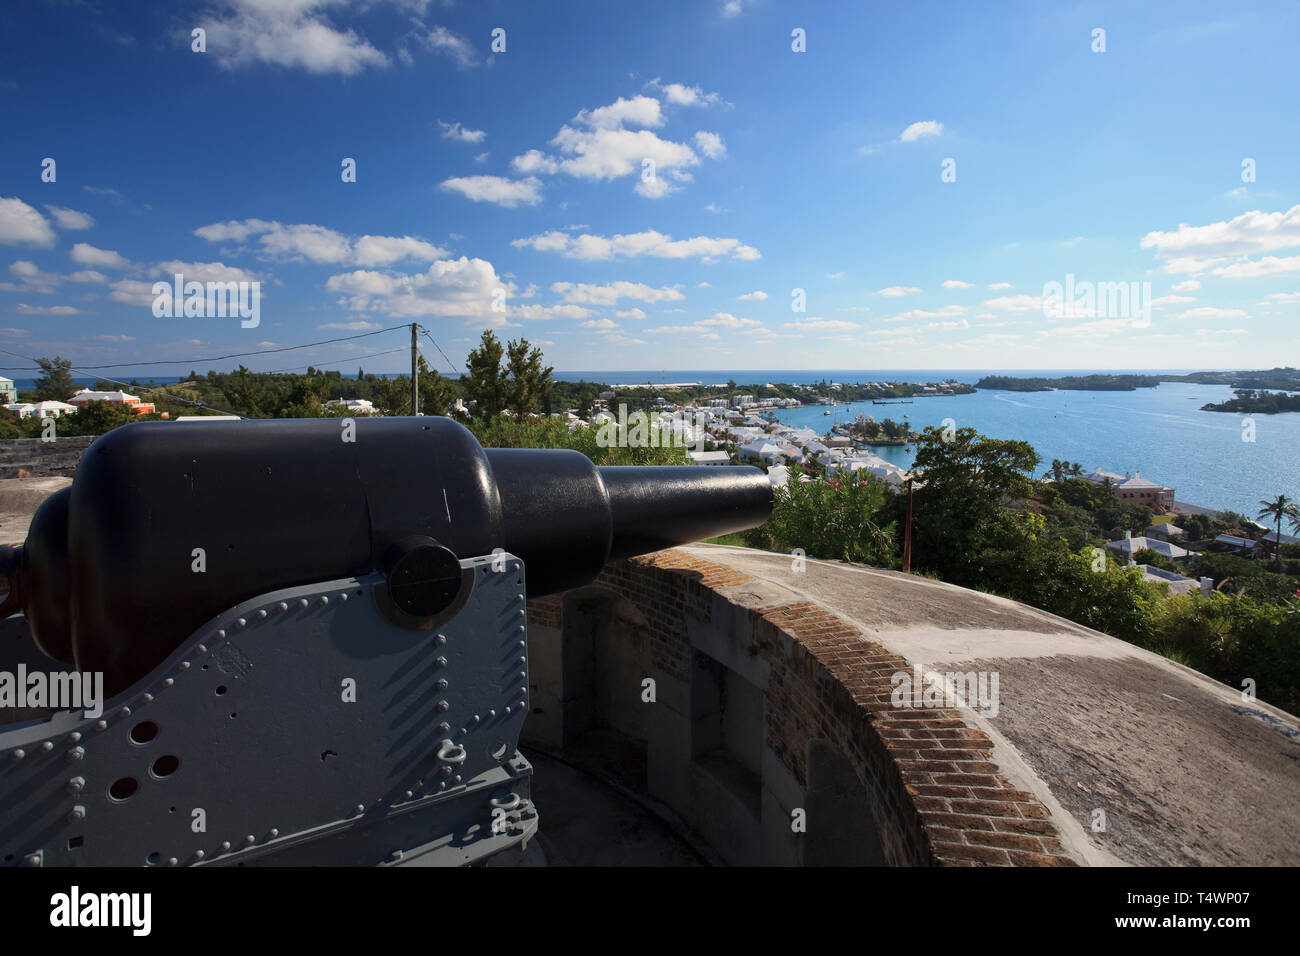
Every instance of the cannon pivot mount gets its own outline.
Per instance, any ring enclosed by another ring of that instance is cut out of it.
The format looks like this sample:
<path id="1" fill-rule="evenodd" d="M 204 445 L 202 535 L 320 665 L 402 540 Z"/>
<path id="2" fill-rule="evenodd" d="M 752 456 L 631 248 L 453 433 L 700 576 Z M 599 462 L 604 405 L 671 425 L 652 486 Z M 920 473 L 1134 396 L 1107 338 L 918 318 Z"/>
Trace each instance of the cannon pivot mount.
<path id="1" fill-rule="evenodd" d="M 529 701 L 523 563 L 510 554 L 460 560 L 466 583 L 458 612 L 435 628 L 411 627 L 393 621 L 383 608 L 389 583 L 382 573 L 269 592 L 211 619 L 143 680 L 106 702 L 99 717 L 69 711 L 0 732 L 0 805 L 25 808 L 0 830 L 0 857 L 12 865 L 196 865 L 262 863 L 293 865 L 463 865 L 527 841 L 538 825 L 529 790 L 531 767 L 516 748 Z"/>
<path id="2" fill-rule="evenodd" d="M 753 468 L 597 467 L 576 451 L 483 449 L 462 425 L 440 418 L 380 418 L 353 421 L 311 420 L 131 424 L 104 435 L 86 451 L 73 484 L 43 502 L 21 549 L 0 548 L 0 573 L 10 580 L 5 612 L 0 643 L 0 674 L 40 673 L 47 687 L 100 686 L 102 713 L 60 703 L 0 732 L 0 806 L 12 808 L 0 825 L 0 863 L 12 865 L 465 864 L 526 842 L 538 826 L 529 788 L 531 767 L 517 749 L 531 694 L 525 599 L 589 583 L 609 561 L 755 526 L 770 514 L 772 491 L 765 475 Z"/>

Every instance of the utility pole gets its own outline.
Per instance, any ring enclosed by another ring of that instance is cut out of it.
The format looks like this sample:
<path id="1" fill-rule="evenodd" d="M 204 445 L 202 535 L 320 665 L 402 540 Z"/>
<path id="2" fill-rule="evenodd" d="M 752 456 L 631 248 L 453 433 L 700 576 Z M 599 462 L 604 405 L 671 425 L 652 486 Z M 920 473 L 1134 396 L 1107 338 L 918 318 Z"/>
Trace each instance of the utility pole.
<path id="1" fill-rule="evenodd" d="M 418 347 L 417 338 L 418 324 L 414 322 L 411 325 L 411 415 L 419 415 L 418 400 Z"/>
<path id="2" fill-rule="evenodd" d="M 908 494 L 903 559 L 903 573 L 910 573 L 911 560 L 913 493 L 912 477 L 906 481 Z"/>

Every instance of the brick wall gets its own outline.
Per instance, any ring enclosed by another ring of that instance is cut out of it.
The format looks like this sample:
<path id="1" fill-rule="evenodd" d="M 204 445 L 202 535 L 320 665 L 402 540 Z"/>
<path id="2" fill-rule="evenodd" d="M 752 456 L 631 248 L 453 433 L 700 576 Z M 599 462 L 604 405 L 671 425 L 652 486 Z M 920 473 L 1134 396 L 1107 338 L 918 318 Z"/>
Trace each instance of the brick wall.
<path id="1" fill-rule="evenodd" d="M 766 695 L 765 744 L 797 782 L 807 787 L 809 743 L 826 740 L 855 765 L 861 784 L 870 793 L 885 859 L 898 865 L 1074 865 L 1045 806 L 1032 794 L 1014 789 L 991 759 L 992 741 L 955 710 L 894 708 L 891 704 L 891 674 L 912 669 L 910 662 L 865 639 L 858 628 L 811 603 L 746 608 L 754 636 L 754 652 L 772 669 Z M 595 583 L 631 601 L 645 616 L 651 635 L 651 666 L 683 682 L 689 681 L 693 649 L 687 631 L 687 618 L 709 624 L 719 597 L 728 605 L 727 590 L 753 579 L 730 568 L 671 550 L 608 565 Z M 529 623 L 555 628 L 562 626 L 562 595 L 530 601 Z"/>

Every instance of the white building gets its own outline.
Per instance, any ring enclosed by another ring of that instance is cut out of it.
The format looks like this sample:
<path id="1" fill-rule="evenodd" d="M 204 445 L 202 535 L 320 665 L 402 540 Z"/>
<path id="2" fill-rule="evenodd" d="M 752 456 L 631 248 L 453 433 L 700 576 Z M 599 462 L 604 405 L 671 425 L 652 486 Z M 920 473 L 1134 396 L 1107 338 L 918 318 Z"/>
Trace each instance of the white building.
<path id="1" fill-rule="evenodd" d="M 1143 580 L 1154 583 L 1163 584 L 1167 586 L 1172 594 L 1186 595 L 1201 590 L 1208 590 L 1207 581 L 1212 586 L 1212 579 L 1204 578 L 1198 581 L 1155 566 L 1142 564 L 1135 566 L 1141 569 Z"/>
<path id="2" fill-rule="evenodd" d="M 44 401 L 34 404 L 27 404 L 17 403 L 5 405 L 20 418 L 34 417 L 41 418 L 49 417 L 56 419 L 67 414 L 75 414 L 78 409 L 76 405 L 55 401 Z"/>
<path id="3" fill-rule="evenodd" d="M 738 452 L 741 458 L 757 458 L 770 465 L 774 465 L 782 463 L 786 452 L 780 447 L 771 442 L 759 439 L 739 447 Z"/>
<path id="4" fill-rule="evenodd" d="M 789 481 L 790 472 L 788 467 L 784 465 L 774 465 L 768 469 L 767 475 L 770 482 L 774 488 L 784 489 L 787 485 Z"/>
<path id="5" fill-rule="evenodd" d="M 725 466 L 730 462 L 730 455 L 725 451 L 687 451 L 685 456 L 693 464 L 707 466 Z"/>
<path id="6" fill-rule="evenodd" d="M 1124 539 L 1107 543 L 1107 547 L 1131 557 L 1135 552 L 1145 549 L 1149 549 L 1171 560 L 1185 560 L 1193 556 L 1195 553 L 1160 539 L 1143 536 L 1132 536 L 1131 532 L 1126 532 Z"/>
<path id="7" fill-rule="evenodd" d="M 340 398 L 324 403 L 326 408 L 341 407 L 354 414 L 367 415 L 375 414 L 375 410 L 372 402 L 368 400 L 352 399 L 345 400 Z"/>

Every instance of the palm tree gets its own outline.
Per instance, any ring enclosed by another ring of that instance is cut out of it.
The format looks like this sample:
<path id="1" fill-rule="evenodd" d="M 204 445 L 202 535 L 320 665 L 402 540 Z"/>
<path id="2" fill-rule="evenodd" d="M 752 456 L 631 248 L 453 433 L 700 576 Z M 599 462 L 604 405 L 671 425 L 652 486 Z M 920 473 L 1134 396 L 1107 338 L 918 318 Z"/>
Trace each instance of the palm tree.
<path id="1" fill-rule="evenodd" d="M 1300 526 L 1300 509 L 1294 501 L 1280 493 L 1274 501 L 1260 500 L 1260 504 L 1264 506 L 1258 514 L 1257 518 L 1271 517 L 1275 524 L 1277 537 L 1275 541 L 1275 549 L 1279 572 L 1282 567 L 1280 538 L 1281 532 L 1281 524 L 1284 517 L 1288 518 L 1295 526 Z"/>

